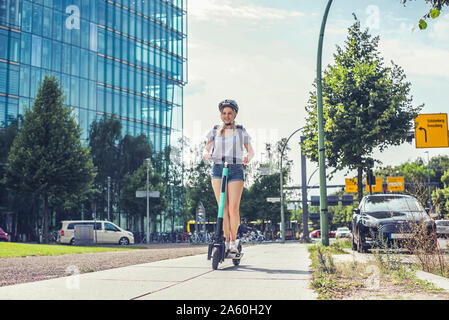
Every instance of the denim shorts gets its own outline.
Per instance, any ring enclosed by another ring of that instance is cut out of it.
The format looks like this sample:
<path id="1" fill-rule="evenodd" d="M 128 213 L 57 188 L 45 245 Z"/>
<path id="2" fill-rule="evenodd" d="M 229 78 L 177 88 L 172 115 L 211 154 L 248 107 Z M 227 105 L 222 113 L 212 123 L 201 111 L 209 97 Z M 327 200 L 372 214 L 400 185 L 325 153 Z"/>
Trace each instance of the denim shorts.
<path id="1" fill-rule="evenodd" d="M 233 181 L 244 181 L 244 174 L 243 165 L 241 164 L 228 164 L 228 182 Z M 223 164 L 214 164 L 212 170 L 212 178 L 215 179 L 222 179 Z"/>

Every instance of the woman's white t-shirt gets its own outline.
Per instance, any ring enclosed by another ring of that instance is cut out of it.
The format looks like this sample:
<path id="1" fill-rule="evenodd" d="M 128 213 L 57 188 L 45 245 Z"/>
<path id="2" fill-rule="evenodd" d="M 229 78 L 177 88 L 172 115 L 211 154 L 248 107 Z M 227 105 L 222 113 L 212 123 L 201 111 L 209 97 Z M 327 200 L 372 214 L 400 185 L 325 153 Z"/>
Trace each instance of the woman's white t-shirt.
<path id="1" fill-rule="evenodd" d="M 226 138 L 219 135 L 218 126 L 215 126 L 206 136 L 208 141 L 213 141 L 212 157 L 213 163 L 221 163 L 225 162 L 237 164 L 242 164 L 245 151 L 244 145 L 251 142 L 251 138 L 245 128 L 244 129 L 241 125 L 237 125 L 236 128 L 232 134 Z"/>

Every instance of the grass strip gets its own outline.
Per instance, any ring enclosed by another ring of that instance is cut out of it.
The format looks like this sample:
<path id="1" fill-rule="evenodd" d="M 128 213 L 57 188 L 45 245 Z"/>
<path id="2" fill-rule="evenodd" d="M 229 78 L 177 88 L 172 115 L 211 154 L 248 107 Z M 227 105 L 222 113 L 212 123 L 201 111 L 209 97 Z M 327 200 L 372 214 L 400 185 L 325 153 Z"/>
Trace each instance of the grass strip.
<path id="1" fill-rule="evenodd" d="M 31 256 L 49 256 L 69 254 L 92 253 L 102 252 L 132 250 L 136 248 L 128 247 L 124 248 L 108 247 L 96 247 L 78 246 L 58 245 L 56 244 L 52 245 L 38 244 L 16 243 L 8 242 L 0 243 L 0 258 L 24 257 Z"/>

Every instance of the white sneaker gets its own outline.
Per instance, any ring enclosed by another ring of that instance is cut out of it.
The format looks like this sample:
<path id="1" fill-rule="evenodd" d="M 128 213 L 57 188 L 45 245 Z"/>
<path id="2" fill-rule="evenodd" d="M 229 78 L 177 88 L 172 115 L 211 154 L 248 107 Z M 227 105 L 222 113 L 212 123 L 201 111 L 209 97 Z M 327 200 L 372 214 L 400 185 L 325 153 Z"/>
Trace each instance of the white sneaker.
<path id="1" fill-rule="evenodd" d="M 230 242 L 225 242 L 225 251 L 229 251 L 230 247 Z"/>
<path id="2" fill-rule="evenodd" d="M 230 251 L 234 253 L 238 253 L 238 246 L 236 242 L 235 241 L 231 241 L 230 244 Z"/>

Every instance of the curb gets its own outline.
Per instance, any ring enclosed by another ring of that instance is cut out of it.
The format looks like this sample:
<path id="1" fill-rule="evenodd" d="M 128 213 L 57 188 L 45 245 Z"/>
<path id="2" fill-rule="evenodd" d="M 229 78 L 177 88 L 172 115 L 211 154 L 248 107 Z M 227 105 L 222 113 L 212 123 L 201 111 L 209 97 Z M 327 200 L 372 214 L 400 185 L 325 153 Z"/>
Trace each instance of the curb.
<path id="1" fill-rule="evenodd" d="M 419 279 L 427 281 L 444 290 L 449 291 L 449 279 L 441 276 L 419 270 L 415 270 L 415 274 Z"/>

